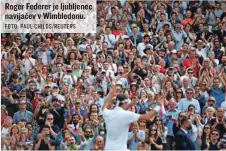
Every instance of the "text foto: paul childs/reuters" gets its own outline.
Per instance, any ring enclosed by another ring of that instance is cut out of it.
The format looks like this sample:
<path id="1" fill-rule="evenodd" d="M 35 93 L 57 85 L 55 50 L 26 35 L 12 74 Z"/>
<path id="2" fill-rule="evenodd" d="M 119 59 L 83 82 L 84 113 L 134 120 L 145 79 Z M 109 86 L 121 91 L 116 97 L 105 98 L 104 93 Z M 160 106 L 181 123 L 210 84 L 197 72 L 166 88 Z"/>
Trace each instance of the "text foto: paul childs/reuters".
<path id="1" fill-rule="evenodd" d="M 15 24 L 4 24 L 4 28 L 9 30 L 10 29 L 22 29 L 20 30 L 25 29 L 74 29 L 76 28 L 76 24 L 21 24 L 19 25 Z"/>

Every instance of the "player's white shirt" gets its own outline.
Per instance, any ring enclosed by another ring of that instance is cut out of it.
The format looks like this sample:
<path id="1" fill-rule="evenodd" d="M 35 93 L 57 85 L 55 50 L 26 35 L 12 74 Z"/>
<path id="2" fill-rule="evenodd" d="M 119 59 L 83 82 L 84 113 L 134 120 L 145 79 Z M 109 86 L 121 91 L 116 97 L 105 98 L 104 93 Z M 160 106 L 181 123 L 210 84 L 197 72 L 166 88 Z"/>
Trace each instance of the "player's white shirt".
<path id="1" fill-rule="evenodd" d="M 103 116 L 105 120 L 107 132 L 106 142 L 105 146 L 105 150 L 127 150 L 127 144 L 129 127 L 131 123 L 138 121 L 138 120 L 140 117 L 140 115 L 132 112 L 130 111 L 123 110 L 121 107 L 116 107 L 112 110 L 108 110 L 108 109 L 103 110 Z"/>

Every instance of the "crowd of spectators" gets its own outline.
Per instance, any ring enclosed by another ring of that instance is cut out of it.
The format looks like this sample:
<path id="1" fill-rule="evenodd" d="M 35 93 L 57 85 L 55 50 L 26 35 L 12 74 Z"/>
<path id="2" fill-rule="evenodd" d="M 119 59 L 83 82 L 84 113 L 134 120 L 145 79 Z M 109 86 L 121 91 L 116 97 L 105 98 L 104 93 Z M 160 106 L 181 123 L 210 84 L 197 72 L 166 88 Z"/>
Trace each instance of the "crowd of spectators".
<path id="1" fill-rule="evenodd" d="M 147 121 L 141 121 L 131 124 L 128 139 L 128 150 L 172 150 L 178 145 L 176 141 L 177 132 L 183 124 L 182 118 L 186 116 L 193 125 L 188 132 L 190 138 L 196 149 L 207 150 L 222 150 L 226 149 L 226 63 L 226 3 L 214 0 L 204 1 L 190 1 L 186 0 L 172 1 L 159 1 L 155 0 L 149 1 L 97 1 L 97 34 L 61 33 L 38 34 L 29 33 L 15 34 L 1 33 L 1 149 L 6 150 L 104 150 L 106 131 L 105 124 L 101 109 L 111 88 L 116 87 L 118 94 L 125 93 L 131 100 L 130 111 L 143 114 L 157 106 L 162 107 L 159 115 Z M 187 143 L 180 140 L 182 144 Z"/>

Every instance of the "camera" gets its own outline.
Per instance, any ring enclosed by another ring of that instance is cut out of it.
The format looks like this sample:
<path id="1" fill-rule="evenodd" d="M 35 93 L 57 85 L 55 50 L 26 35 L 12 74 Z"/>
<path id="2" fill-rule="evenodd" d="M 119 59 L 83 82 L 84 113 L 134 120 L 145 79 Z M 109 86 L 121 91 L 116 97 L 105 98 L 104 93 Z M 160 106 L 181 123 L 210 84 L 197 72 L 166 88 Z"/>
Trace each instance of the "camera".
<path id="1" fill-rule="evenodd" d="M 70 73 L 73 71 L 70 69 L 68 69 L 67 72 Z"/>
<path id="2" fill-rule="evenodd" d="M 169 115 L 168 118 L 171 119 L 172 119 L 172 115 Z"/>
<path id="3" fill-rule="evenodd" d="M 102 81 L 102 79 L 101 78 L 97 78 L 96 81 L 97 83 L 101 83 Z"/>
<path id="4" fill-rule="evenodd" d="M 141 83 L 141 79 L 137 79 L 137 85 L 140 85 Z"/>

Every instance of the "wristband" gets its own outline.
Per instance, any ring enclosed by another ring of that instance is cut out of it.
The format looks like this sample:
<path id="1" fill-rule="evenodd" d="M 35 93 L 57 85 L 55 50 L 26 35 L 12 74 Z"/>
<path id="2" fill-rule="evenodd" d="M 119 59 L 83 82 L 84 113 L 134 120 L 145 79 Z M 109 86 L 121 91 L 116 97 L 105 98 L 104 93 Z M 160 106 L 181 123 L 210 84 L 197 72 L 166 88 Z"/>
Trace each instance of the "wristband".
<path id="1" fill-rule="evenodd" d="M 153 110 L 154 110 L 157 115 L 160 111 L 161 109 L 161 107 L 160 106 L 156 106 Z"/>

